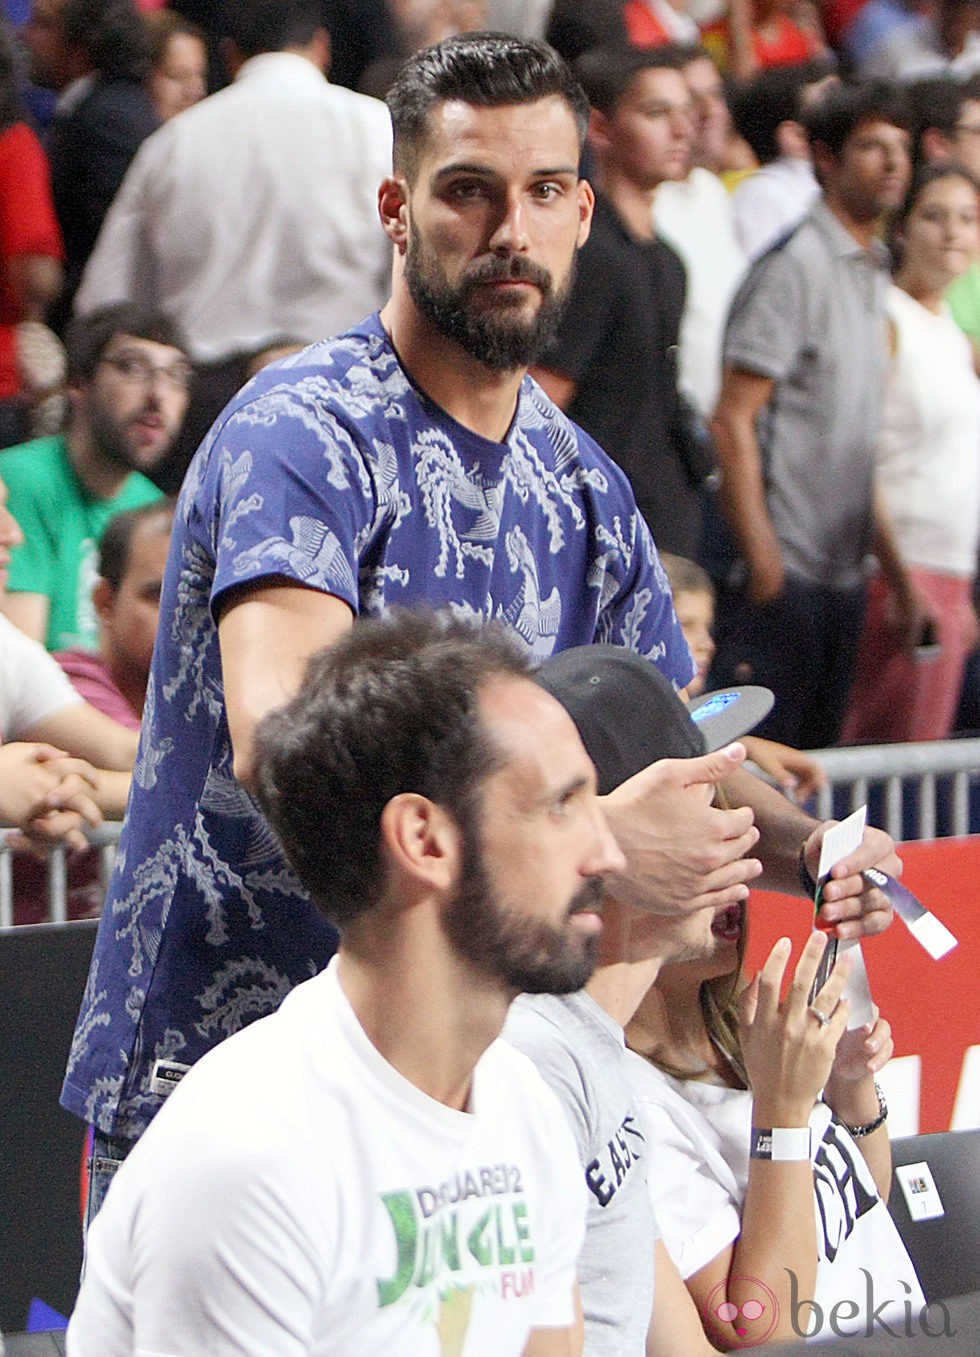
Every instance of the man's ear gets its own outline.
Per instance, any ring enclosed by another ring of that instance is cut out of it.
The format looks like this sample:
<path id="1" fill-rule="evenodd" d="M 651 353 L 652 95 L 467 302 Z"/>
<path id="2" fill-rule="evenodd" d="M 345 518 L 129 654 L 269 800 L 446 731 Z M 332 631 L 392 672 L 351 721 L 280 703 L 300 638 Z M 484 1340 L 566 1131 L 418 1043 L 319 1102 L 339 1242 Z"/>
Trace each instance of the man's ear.
<path id="1" fill-rule="evenodd" d="M 100 620 L 104 621 L 110 613 L 115 599 L 115 591 L 110 583 L 105 579 L 101 577 L 97 580 L 92 592 L 92 602 Z"/>
<path id="2" fill-rule="evenodd" d="M 594 151 L 600 152 L 608 148 L 611 143 L 611 136 L 609 120 L 606 114 L 593 107 L 590 111 L 587 133 L 587 142 Z"/>
<path id="3" fill-rule="evenodd" d="M 384 808 L 381 818 L 382 837 L 393 868 L 411 878 L 424 888 L 444 892 L 452 890 L 457 882 L 462 852 L 461 834 L 454 820 L 445 810 L 427 798 L 415 793 L 401 793 L 390 800 Z"/>
<path id="4" fill-rule="evenodd" d="M 398 175 L 386 178 L 380 186 L 378 193 L 378 206 L 381 223 L 386 234 L 395 246 L 399 253 L 404 254 L 406 250 L 409 232 L 408 186 L 403 176 Z"/>
<path id="5" fill-rule="evenodd" d="M 825 187 L 837 167 L 839 158 L 824 144 L 813 140 L 810 145 L 811 158 L 816 175 L 821 187 Z"/>
<path id="6" fill-rule="evenodd" d="M 951 161 L 954 157 L 954 150 L 952 138 L 938 128 L 930 127 L 922 131 L 920 145 L 920 157 L 926 163 Z"/>
<path id="7" fill-rule="evenodd" d="M 805 128 L 797 121 L 793 119 L 784 119 L 777 127 L 775 133 L 775 140 L 780 156 L 800 159 L 807 158 L 809 153 L 809 144 Z"/>
<path id="8" fill-rule="evenodd" d="M 581 179 L 577 187 L 579 211 L 579 229 L 576 243 L 578 248 L 582 247 L 588 239 L 590 232 L 595 203 L 595 195 L 591 185 L 586 179 Z"/>

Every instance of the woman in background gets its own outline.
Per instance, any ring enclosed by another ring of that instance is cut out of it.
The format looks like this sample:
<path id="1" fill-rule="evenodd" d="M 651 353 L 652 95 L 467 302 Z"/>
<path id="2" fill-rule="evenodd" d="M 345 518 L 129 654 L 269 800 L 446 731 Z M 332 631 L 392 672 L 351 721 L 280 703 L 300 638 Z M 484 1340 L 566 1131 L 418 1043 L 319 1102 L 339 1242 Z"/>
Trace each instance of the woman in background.
<path id="1" fill-rule="evenodd" d="M 151 36 L 149 93 L 160 118 L 164 122 L 200 101 L 207 94 L 208 56 L 205 35 L 197 26 L 170 10 L 161 9 L 146 17 Z"/>
<path id="2" fill-rule="evenodd" d="M 868 608 L 851 705 L 841 738 L 850 743 L 943 739 L 950 733 L 967 658 L 978 638 L 977 618 L 970 600 L 980 534 L 980 391 L 970 342 L 952 319 L 943 297 L 950 283 L 966 271 L 980 250 L 977 184 L 965 168 L 947 163 L 926 166 L 916 177 L 892 230 L 898 266 L 887 302 L 892 355 L 878 449 L 877 480 L 879 539 L 875 546 L 881 569 L 870 580 Z"/>

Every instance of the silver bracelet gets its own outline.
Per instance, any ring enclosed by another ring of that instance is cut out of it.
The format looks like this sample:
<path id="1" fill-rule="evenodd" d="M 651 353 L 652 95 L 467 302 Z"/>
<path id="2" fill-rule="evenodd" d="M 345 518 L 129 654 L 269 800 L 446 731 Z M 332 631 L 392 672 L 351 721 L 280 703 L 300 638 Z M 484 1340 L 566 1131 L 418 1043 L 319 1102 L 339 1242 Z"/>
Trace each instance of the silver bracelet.
<path id="1" fill-rule="evenodd" d="M 853 1138 L 861 1138 L 871 1134 L 882 1126 L 888 1115 L 888 1106 L 881 1088 L 876 1081 L 875 1086 L 878 1102 L 878 1115 L 872 1120 L 862 1125 L 851 1125 L 845 1122 L 840 1122 Z"/>

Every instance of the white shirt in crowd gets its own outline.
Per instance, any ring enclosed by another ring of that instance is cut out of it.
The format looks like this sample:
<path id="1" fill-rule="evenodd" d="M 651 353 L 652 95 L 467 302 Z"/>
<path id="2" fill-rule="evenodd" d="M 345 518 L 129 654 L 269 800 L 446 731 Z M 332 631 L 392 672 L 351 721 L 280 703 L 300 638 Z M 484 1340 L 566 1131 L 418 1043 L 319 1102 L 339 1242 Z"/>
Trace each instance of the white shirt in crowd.
<path id="1" fill-rule="evenodd" d="M 385 104 L 328 82 L 312 62 L 294 52 L 257 55 L 244 64 L 232 84 L 165 123 L 141 147 L 105 220 L 75 301 L 81 314 L 125 300 L 160 308 L 180 326 L 195 361 L 214 362 L 285 337 L 308 343 L 344 330 L 383 304 L 390 286 L 390 248 L 377 215 L 377 188 L 391 169 L 391 124 Z"/>

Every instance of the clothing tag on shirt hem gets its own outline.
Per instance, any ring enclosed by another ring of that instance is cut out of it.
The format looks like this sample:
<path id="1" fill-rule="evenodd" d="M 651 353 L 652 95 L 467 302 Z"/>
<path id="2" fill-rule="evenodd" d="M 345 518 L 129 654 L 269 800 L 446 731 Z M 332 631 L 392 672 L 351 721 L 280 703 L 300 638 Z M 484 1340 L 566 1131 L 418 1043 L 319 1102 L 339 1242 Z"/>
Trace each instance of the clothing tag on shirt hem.
<path id="1" fill-rule="evenodd" d="M 188 1064 L 165 1060 L 157 1060 L 153 1066 L 150 1082 L 150 1091 L 155 1095 L 164 1098 L 168 1097 L 187 1071 L 192 1067 Z"/>

